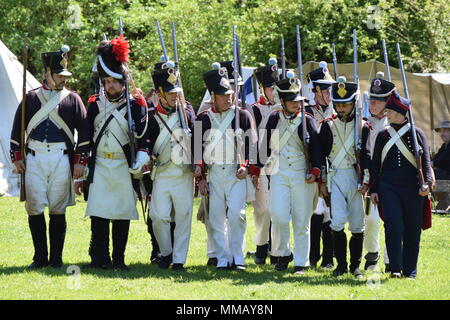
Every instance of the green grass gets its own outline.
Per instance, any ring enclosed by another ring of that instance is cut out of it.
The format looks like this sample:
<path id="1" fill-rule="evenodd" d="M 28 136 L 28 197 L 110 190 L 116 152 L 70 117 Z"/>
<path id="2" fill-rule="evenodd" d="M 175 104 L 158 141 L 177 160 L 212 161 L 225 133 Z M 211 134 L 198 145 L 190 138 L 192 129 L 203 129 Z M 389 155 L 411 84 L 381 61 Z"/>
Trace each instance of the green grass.
<path id="1" fill-rule="evenodd" d="M 67 215 L 68 228 L 63 259 L 65 264 L 61 270 L 55 270 L 50 267 L 35 271 L 29 271 L 25 268 L 31 261 L 33 252 L 31 238 L 23 205 L 19 203 L 17 198 L 0 198 L 0 299 L 200 299 L 360 299 L 378 300 L 383 299 L 449 299 L 450 278 L 449 251 L 449 217 L 433 216 L 433 227 L 422 233 L 421 250 L 419 260 L 417 281 L 411 281 L 404 279 L 390 279 L 387 274 L 376 272 L 365 273 L 365 281 L 357 281 L 350 275 L 337 278 L 331 277 L 331 272 L 320 269 L 310 270 L 302 277 L 291 274 L 292 264 L 287 272 L 278 272 L 270 265 L 256 266 L 251 258 L 247 259 L 248 268 L 246 273 L 216 271 L 213 267 L 206 267 L 206 233 L 204 225 L 194 219 L 189 253 L 186 266 L 188 271 L 182 274 L 169 270 L 161 270 L 156 266 L 149 264 L 150 246 L 149 236 L 142 220 L 132 222 L 126 254 L 126 262 L 131 268 L 130 272 L 94 270 L 82 270 L 78 279 L 80 287 L 76 288 L 75 278 L 66 272 L 68 265 L 80 265 L 90 262 L 87 252 L 90 236 L 90 221 L 84 217 L 85 203 L 78 199 L 77 206 L 69 208 Z M 254 234 L 253 211 L 251 207 L 247 211 L 247 250 L 254 250 L 252 239 Z M 382 243 L 384 243 L 383 230 L 381 226 L 380 233 Z M 194 212 L 199 204 L 196 200 Z"/>

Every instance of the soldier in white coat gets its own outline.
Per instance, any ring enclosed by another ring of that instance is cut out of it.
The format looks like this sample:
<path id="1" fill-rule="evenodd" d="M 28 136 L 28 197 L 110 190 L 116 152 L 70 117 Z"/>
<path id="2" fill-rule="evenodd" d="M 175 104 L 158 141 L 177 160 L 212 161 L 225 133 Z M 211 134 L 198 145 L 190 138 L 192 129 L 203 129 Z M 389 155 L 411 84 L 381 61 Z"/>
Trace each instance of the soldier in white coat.
<path id="1" fill-rule="evenodd" d="M 314 268 L 322 257 L 321 267 L 328 269 L 332 269 L 334 265 L 333 256 L 333 251 L 332 234 L 330 226 L 331 222 L 331 218 L 330 209 L 323 197 L 319 197 L 318 202 L 311 219 L 311 224 L 310 231 L 311 239 L 310 262 Z M 317 128 L 319 132 L 323 120 L 332 117 L 335 113 L 331 103 L 331 85 L 335 82 L 330 74 L 325 61 L 319 62 L 319 68 L 312 71 L 307 75 L 308 82 L 307 89 L 307 95 L 310 105 L 306 107 L 306 111 L 313 116 L 316 121 Z M 322 237 L 322 254 L 320 248 L 320 240 Z"/>
<path id="2" fill-rule="evenodd" d="M 355 148 L 355 120 L 356 104 L 359 93 L 357 84 L 346 82 L 345 77 L 339 77 L 332 87 L 332 100 L 338 115 L 325 120 L 321 126 L 320 135 L 321 144 L 323 148 L 324 155 L 328 157 L 329 169 L 326 179 L 327 184 L 321 184 L 321 191 L 326 197 L 331 191 L 331 210 L 332 214 L 331 227 L 333 234 L 334 253 L 338 264 L 332 274 L 336 277 L 348 272 L 347 255 L 347 239 L 344 230 L 346 223 L 350 224 L 349 229 L 352 234 L 349 245 L 350 251 L 350 272 L 357 278 L 361 278 L 362 274 L 359 268 L 362 256 L 364 228 L 364 218 L 363 197 L 358 190 L 361 183 L 357 174 L 357 162 Z"/>
<path id="3" fill-rule="evenodd" d="M 179 84 L 179 74 L 174 62 L 169 61 L 155 66 L 159 66 L 151 73 L 157 98 L 155 105 L 150 105 L 149 124 L 149 133 L 151 144 L 150 148 L 152 156 L 152 173 L 153 187 L 149 215 L 161 255 L 158 262 L 160 269 L 168 269 L 172 263 L 172 270 L 183 271 L 188 252 L 191 231 L 194 185 L 192 169 L 192 156 L 191 139 L 194 127 L 195 113 L 191 105 L 181 98 L 182 90 Z M 172 221 L 176 222 L 172 241 L 171 226 Z"/>
<path id="4" fill-rule="evenodd" d="M 256 187 L 255 194 L 255 200 L 252 204 L 254 209 L 254 220 L 256 233 L 253 240 L 256 246 L 255 256 L 254 260 L 256 264 L 266 264 L 266 259 L 270 252 L 271 238 L 270 233 L 274 231 L 271 228 L 270 198 L 269 183 L 269 178 L 263 167 L 259 176 L 255 175 L 251 177 Z M 258 141 L 261 141 L 266 125 L 270 115 L 281 108 L 281 105 L 276 105 L 273 94 L 275 82 L 279 79 L 279 71 L 276 58 L 271 58 L 267 66 L 260 67 L 254 70 L 254 74 L 259 84 L 261 95 L 258 101 L 251 105 L 248 109 L 252 116 L 258 135 Z M 276 264 L 276 258 L 270 255 L 271 264 Z"/>
<path id="5" fill-rule="evenodd" d="M 375 143 L 378 133 L 390 126 L 386 116 L 386 111 L 385 106 L 387 101 L 396 88 L 394 83 L 383 79 L 384 74 L 380 71 L 372 81 L 368 94 L 369 98 L 369 108 L 371 116 L 367 120 L 368 125 L 363 127 L 362 136 L 367 142 L 363 143 L 361 153 L 365 156 L 363 172 L 366 182 L 363 186 L 362 193 L 365 195 L 369 187 L 370 176 L 369 171 Z M 379 229 L 380 223 L 380 218 L 377 206 L 372 203 L 368 197 L 365 200 L 366 213 L 365 217 L 364 248 L 367 252 L 365 256 L 366 263 L 364 269 L 374 268 L 380 257 Z M 387 254 L 387 250 L 385 250 L 384 261 L 388 269 L 389 260 Z"/>
<path id="6" fill-rule="evenodd" d="M 294 274 L 303 274 L 309 266 L 310 237 L 309 233 L 310 221 L 313 210 L 317 202 L 318 190 L 316 182 L 320 177 L 320 168 L 324 161 L 320 147 L 314 119 L 306 113 L 302 118 L 302 102 L 305 98 L 300 95 L 301 84 L 292 71 L 288 71 L 286 79 L 280 80 L 275 83 L 275 95 L 279 97 L 283 109 L 270 115 L 265 127 L 266 131 L 261 143 L 266 145 L 269 152 L 269 157 L 265 163 L 267 173 L 270 174 L 270 205 L 273 234 L 271 254 L 277 257 L 275 269 L 279 271 L 286 270 L 290 261 L 294 260 Z M 290 246 L 290 223 L 292 219 L 294 242 L 293 255 Z M 304 144 L 305 131 L 309 137 L 309 145 Z"/>
<path id="7" fill-rule="evenodd" d="M 147 106 L 145 100 L 142 96 L 136 97 L 125 95 L 125 86 L 130 77 L 126 65 L 129 48 L 128 42 L 121 36 L 110 41 L 103 40 L 97 48 L 97 68 L 104 90 L 89 99 L 88 118 L 92 129 L 87 132 L 82 132 L 81 136 L 87 135 L 92 141 L 91 155 L 88 162 L 89 171 L 84 186 L 84 191 L 87 202 L 86 216 L 91 217 L 91 241 L 89 251 L 92 260 L 90 266 L 95 268 L 128 270 L 124 260 L 125 250 L 129 232 L 130 220 L 138 220 L 138 213 L 136 207 L 137 192 L 139 192 L 139 180 L 133 179 L 133 175 L 139 175 L 143 166 L 149 162 L 149 142 L 147 127 Z M 127 118 L 127 97 L 130 102 L 131 117 L 135 125 L 134 137 L 136 141 L 135 163 L 131 163 L 131 146 Z M 112 221 L 112 239 L 113 243 L 112 262 L 109 252 L 109 225 Z"/>
<path id="8" fill-rule="evenodd" d="M 255 167 L 250 159 L 250 145 L 256 143 L 256 134 L 252 126 L 250 114 L 245 110 L 239 110 L 231 98 L 233 93 L 229 80 L 227 69 L 214 62 L 212 70 L 203 75 L 205 83 L 212 96 L 212 107 L 198 116 L 197 121 L 201 121 L 202 153 L 201 159 L 196 159 L 202 169 L 202 175 L 207 178 L 199 181 L 199 191 L 204 195 L 209 194 L 209 208 L 208 212 L 211 226 L 210 232 L 214 242 L 218 269 L 227 269 L 246 270 L 244 250 L 245 246 L 245 232 L 246 228 L 245 207 L 248 185 L 252 183 L 247 177 L 248 172 Z M 242 144 L 236 145 L 235 132 L 237 128 L 242 134 Z M 252 159 L 257 159 L 255 154 Z"/>

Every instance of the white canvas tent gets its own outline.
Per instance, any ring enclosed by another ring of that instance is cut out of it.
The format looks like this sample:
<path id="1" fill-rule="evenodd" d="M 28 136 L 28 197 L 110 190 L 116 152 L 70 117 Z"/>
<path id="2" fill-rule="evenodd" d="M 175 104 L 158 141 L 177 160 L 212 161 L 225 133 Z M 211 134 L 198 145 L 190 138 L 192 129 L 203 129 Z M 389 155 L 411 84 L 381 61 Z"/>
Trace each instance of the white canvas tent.
<path id="1" fill-rule="evenodd" d="M 10 146 L 10 135 L 13 121 L 16 110 L 22 98 L 23 66 L 18 60 L 16 56 L 7 48 L 0 39 L 0 131 L 0 195 L 13 196 L 17 196 L 19 192 L 19 177 L 10 160 L 9 152 Z M 40 83 L 27 71 L 27 91 L 40 86 Z"/>

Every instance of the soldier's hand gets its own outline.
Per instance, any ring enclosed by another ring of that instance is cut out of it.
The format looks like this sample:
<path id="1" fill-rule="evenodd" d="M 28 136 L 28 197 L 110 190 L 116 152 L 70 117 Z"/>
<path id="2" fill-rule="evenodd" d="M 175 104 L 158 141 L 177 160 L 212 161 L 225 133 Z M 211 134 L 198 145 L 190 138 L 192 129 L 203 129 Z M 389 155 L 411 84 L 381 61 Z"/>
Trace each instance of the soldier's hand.
<path id="1" fill-rule="evenodd" d="M 81 195 L 83 192 L 83 181 L 75 181 L 74 184 L 75 193 L 78 195 Z"/>
<path id="2" fill-rule="evenodd" d="M 358 188 L 358 192 L 364 196 L 367 192 L 369 188 L 369 185 L 365 184 L 364 184 Z"/>
<path id="3" fill-rule="evenodd" d="M 379 198 L 378 193 L 373 193 L 370 195 L 371 201 L 374 205 L 378 205 L 379 203 Z"/>
<path id="4" fill-rule="evenodd" d="M 201 166 L 197 165 L 195 167 L 195 171 L 193 173 L 193 177 L 196 178 L 200 177 L 202 174 L 202 170 Z"/>
<path id="5" fill-rule="evenodd" d="M 256 190 L 259 190 L 259 176 L 253 175 L 252 177 L 251 175 L 252 181 L 252 182 Z"/>
<path id="6" fill-rule="evenodd" d="M 307 174 L 306 177 L 306 183 L 310 184 L 315 182 L 316 180 L 316 176 L 312 174 Z"/>
<path id="7" fill-rule="evenodd" d="M 25 173 L 25 165 L 23 161 L 24 160 L 17 160 L 19 161 L 15 161 L 14 164 L 18 173 L 20 174 Z"/>
<path id="8" fill-rule="evenodd" d="M 426 195 L 427 197 L 430 191 L 430 189 L 428 185 L 425 185 L 419 189 L 419 195 L 425 197 Z"/>
<path id="9" fill-rule="evenodd" d="M 84 171 L 84 165 L 79 164 L 75 164 L 74 167 L 73 177 L 74 179 L 78 179 L 82 177 L 83 177 Z"/>
<path id="10" fill-rule="evenodd" d="M 241 180 L 245 178 L 246 178 L 247 174 L 247 170 L 246 167 L 240 167 L 237 172 L 236 175 L 237 178 Z"/>
<path id="11" fill-rule="evenodd" d="M 209 191 L 208 185 L 206 180 L 205 179 L 201 179 L 198 183 L 198 189 L 201 195 L 202 194 L 204 196 L 208 195 Z"/>
<path id="12" fill-rule="evenodd" d="M 319 189 L 320 187 L 320 192 L 323 196 L 324 197 L 328 197 L 329 195 L 328 189 L 326 184 L 325 183 L 321 183 Z"/>

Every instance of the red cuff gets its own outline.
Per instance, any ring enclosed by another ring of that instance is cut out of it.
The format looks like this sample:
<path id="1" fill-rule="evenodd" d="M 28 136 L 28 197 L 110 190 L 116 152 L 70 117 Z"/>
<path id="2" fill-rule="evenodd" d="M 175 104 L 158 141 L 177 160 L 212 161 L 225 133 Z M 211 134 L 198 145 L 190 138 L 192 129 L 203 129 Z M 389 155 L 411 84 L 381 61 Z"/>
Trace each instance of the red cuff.
<path id="1" fill-rule="evenodd" d="M 246 161 L 244 163 L 239 166 L 241 167 L 248 167 L 249 165 L 248 164 L 248 160 L 244 160 Z"/>
<path id="2" fill-rule="evenodd" d="M 11 159 L 13 163 L 14 162 L 18 161 L 23 160 L 22 153 L 19 151 L 14 151 L 16 152 L 11 152 L 11 157 L 12 155 Z"/>
<path id="3" fill-rule="evenodd" d="M 310 171 L 310 174 L 314 175 L 317 179 L 320 178 L 321 174 L 321 170 L 320 169 L 315 167 L 316 168 L 312 168 Z"/>
<path id="4" fill-rule="evenodd" d="M 255 176 L 259 177 L 260 175 L 261 168 L 260 170 L 260 168 L 253 164 L 249 166 L 249 172 L 250 176 Z"/>

